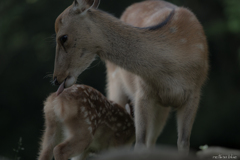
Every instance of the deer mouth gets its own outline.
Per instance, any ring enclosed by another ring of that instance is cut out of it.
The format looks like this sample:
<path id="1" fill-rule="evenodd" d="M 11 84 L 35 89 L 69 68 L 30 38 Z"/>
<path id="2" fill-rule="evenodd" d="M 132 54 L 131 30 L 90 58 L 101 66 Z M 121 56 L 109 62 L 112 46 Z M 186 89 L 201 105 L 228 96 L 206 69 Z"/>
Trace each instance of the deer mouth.
<path id="1" fill-rule="evenodd" d="M 70 87 L 74 84 L 76 83 L 76 78 L 74 76 L 70 76 L 68 77 L 62 82 L 58 88 L 57 93 L 56 91 L 57 96 L 61 94 L 64 90 L 66 88 Z"/>
<path id="2" fill-rule="evenodd" d="M 57 93 L 56 91 L 57 96 L 61 94 L 65 88 L 65 81 L 67 80 L 64 80 L 58 88 Z"/>

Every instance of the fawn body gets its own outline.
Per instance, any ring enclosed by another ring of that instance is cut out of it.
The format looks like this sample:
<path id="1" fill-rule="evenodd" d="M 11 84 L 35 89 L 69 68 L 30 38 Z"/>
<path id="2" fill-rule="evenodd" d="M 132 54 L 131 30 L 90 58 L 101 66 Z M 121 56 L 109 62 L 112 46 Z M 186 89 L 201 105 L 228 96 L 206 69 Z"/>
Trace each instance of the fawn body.
<path id="1" fill-rule="evenodd" d="M 43 135 L 39 160 L 52 160 L 54 152 L 54 156 L 55 160 L 66 160 L 71 157 L 75 160 L 83 160 L 87 157 L 89 153 L 94 153 L 113 147 L 118 147 L 124 145 L 132 144 L 135 139 L 135 132 L 134 123 L 132 119 L 125 109 L 120 106 L 119 105 L 107 100 L 100 92 L 90 87 L 82 85 L 75 85 L 63 91 L 58 97 L 56 93 L 51 94 L 44 103 L 45 125 L 45 130 Z M 61 142 L 62 138 L 65 140 Z"/>
<path id="2" fill-rule="evenodd" d="M 125 10 L 120 20 L 108 14 L 97 9 L 100 0 L 75 0 L 72 5 L 65 10 L 56 20 L 55 27 L 57 38 L 57 43 L 54 73 L 55 84 L 59 84 L 65 81 L 66 88 L 75 83 L 77 78 L 90 64 L 93 61 L 96 54 L 106 61 L 108 85 L 108 98 L 121 105 L 124 106 L 129 98 L 133 102 L 135 111 L 136 143 L 135 148 L 143 146 L 153 147 L 164 126 L 171 108 L 169 107 L 173 107 L 177 110 L 178 140 L 178 149 L 188 154 L 191 131 L 199 103 L 201 88 L 207 76 L 208 68 L 208 48 L 205 35 L 201 25 L 193 13 L 185 8 L 176 6 L 165 1 L 151 0 L 134 4 Z"/>

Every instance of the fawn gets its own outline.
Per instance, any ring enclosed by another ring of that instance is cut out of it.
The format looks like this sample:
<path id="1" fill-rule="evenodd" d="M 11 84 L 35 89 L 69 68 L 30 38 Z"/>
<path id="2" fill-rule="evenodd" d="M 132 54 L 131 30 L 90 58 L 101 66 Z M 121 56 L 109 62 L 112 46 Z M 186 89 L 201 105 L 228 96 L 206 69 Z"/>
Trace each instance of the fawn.
<path id="1" fill-rule="evenodd" d="M 98 9 L 97 8 L 101 0 L 74 0 L 73 4 L 61 13 L 56 20 L 55 24 L 56 38 L 57 43 L 56 48 L 55 62 L 53 79 L 56 84 L 60 84 L 64 81 L 65 83 L 64 88 L 69 87 L 75 83 L 77 78 L 91 63 L 97 55 L 106 62 L 107 69 L 108 91 L 108 98 L 122 106 L 126 104 L 129 98 L 133 103 L 134 107 L 136 134 L 136 140 L 135 149 L 144 146 L 149 147 L 154 146 L 165 124 L 172 106 L 176 111 L 178 129 L 178 149 L 184 153 L 188 154 L 190 143 L 190 137 L 193 124 L 200 100 L 201 89 L 207 77 L 208 69 L 208 48 L 203 28 L 194 14 L 186 8 L 180 7 L 164 1 L 156 0 L 149 0 L 140 2 L 132 5 L 126 9 L 120 20 Z"/>
<path id="2" fill-rule="evenodd" d="M 91 87 L 83 85 L 74 85 L 71 87 L 66 89 L 61 93 L 57 92 L 50 95 L 44 103 L 45 127 L 41 145 L 39 160 L 52 160 L 54 154 L 55 160 L 66 160 L 74 156 L 73 160 L 83 160 L 91 153 L 95 153 L 113 147 L 118 147 L 124 145 L 132 144 L 135 139 L 135 129 L 132 117 L 128 114 L 124 108 L 113 102 L 108 100 L 99 92 Z"/>

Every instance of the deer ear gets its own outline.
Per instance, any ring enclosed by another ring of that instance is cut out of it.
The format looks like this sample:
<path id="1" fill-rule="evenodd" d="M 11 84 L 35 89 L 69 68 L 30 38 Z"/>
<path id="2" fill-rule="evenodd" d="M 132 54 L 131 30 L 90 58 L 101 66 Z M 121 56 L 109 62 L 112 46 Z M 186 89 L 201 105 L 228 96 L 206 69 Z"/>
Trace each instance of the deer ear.
<path id="1" fill-rule="evenodd" d="M 82 11 L 80 12 L 85 12 L 92 8 L 93 8 L 97 9 L 100 3 L 100 0 L 74 0 L 74 5 L 75 9 Z"/>

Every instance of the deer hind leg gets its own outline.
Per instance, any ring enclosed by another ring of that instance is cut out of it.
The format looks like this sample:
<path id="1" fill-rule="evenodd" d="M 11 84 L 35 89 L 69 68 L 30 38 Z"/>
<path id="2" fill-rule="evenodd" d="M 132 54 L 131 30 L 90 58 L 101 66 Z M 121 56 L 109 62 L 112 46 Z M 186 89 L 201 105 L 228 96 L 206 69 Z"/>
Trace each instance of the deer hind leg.
<path id="1" fill-rule="evenodd" d="M 136 136 L 136 140 L 135 149 L 142 148 L 140 147 L 145 146 L 148 148 L 154 146 L 158 137 L 162 130 L 166 122 L 170 109 L 169 107 L 163 107 L 157 103 L 155 99 L 141 93 L 136 96 L 135 103 L 135 118 Z"/>
<path id="2" fill-rule="evenodd" d="M 75 122 L 71 122 L 68 126 L 67 124 L 66 126 L 69 132 L 69 136 L 65 141 L 58 145 L 54 148 L 54 156 L 55 160 L 66 160 L 72 157 L 82 154 L 92 141 L 92 136 L 90 132 L 85 125 L 80 125 L 80 124 Z M 72 120 L 75 121 L 76 121 L 76 119 Z"/>
<path id="3" fill-rule="evenodd" d="M 177 116 L 178 134 L 178 142 L 177 140 L 178 148 L 179 152 L 187 155 L 189 151 L 190 143 L 190 137 L 193 124 L 198 107 L 200 97 L 198 93 L 197 95 L 191 95 L 187 102 L 177 110 Z"/>

